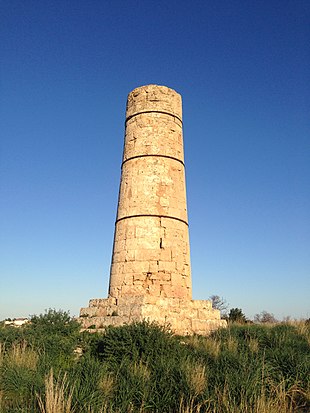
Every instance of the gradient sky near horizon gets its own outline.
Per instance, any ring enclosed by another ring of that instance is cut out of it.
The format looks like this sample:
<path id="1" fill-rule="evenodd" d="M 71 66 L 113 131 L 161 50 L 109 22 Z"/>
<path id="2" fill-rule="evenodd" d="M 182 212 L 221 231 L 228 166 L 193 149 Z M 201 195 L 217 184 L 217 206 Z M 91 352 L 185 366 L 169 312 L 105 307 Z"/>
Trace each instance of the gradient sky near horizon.
<path id="1" fill-rule="evenodd" d="M 127 94 L 136 87 L 152 83 L 168 86 L 178 91 L 183 97 L 184 138 L 192 268 L 193 299 L 206 299 L 213 294 L 226 298 L 230 308 L 239 307 L 250 318 L 264 310 L 278 317 L 310 317 L 310 58 L 310 2 L 301 0 L 221 1 L 85 0 L 25 1 L 1 1 L 0 10 L 1 174 L 0 319 L 42 313 L 49 308 L 68 310 L 73 316 L 93 298 L 106 298 L 117 203 L 124 132 L 125 109 Z"/>

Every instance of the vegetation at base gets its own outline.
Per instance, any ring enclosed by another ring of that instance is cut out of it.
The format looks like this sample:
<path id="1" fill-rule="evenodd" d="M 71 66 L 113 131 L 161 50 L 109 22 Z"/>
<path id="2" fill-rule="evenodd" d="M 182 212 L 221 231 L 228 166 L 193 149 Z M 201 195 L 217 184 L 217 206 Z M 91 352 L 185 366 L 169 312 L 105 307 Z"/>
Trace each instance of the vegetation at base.
<path id="1" fill-rule="evenodd" d="M 163 327 L 146 322 L 117 327 L 108 327 L 104 333 L 79 333 L 79 324 L 63 311 L 48 310 L 45 314 L 32 317 L 31 322 L 19 328 L 0 326 L 0 413 L 121 413 L 125 412 L 192 413 L 303 413 L 310 411 L 310 325 L 304 322 L 269 324 L 230 324 L 227 329 L 218 330 L 208 337 L 195 336 L 189 337 L 177 337 Z"/>

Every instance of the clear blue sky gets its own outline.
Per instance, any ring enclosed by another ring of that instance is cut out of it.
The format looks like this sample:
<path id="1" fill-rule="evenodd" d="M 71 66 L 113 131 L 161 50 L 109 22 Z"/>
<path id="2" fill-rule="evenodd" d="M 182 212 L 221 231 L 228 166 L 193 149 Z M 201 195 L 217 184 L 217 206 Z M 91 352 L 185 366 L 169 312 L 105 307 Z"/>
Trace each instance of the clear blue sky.
<path id="1" fill-rule="evenodd" d="M 310 1 L 235 1 L 87 0 L 25 1 L 7 0 L 0 3 L 1 82 L 1 172 L 0 319 L 44 312 L 46 308 L 69 310 L 73 316 L 92 298 L 105 298 L 107 294 L 123 144 L 126 95 L 134 88 L 151 82 L 176 89 L 183 96 L 184 132 L 191 247 L 193 299 L 205 299 L 214 294 L 224 297 L 232 307 L 240 307 L 249 318 L 265 309 L 278 317 L 310 317 L 310 87 Z"/>

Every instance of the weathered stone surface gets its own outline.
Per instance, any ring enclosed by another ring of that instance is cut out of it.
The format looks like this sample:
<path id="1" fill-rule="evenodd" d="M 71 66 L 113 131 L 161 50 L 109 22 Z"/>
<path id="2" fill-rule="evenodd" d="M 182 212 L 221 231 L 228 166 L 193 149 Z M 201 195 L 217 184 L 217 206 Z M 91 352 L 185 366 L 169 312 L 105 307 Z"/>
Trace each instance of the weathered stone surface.
<path id="1" fill-rule="evenodd" d="M 181 96 L 175 91 L 164 86 L 148 85 L 133 90 L 128 96 L 126 112 L 126 126 L 122 170 L 110 276 L 109 295 L 107 299 L 90 299 L 89 308 L 81 308 L 80 319 L 83 328 L 101 329 L 108 325 L 121 325 L 135 321 L 149 320 L 167 325 L 178 334 L 205 334 L 226 324 L 220 318 L 220 312 L 213 309 L 209 300 L 196 301 L 192 300 L 192 294 L 187 210 L 182 127 L 182 107 Z"/>
<path id="2" fill-rule="evenodd" d="M 190 261 L 187 216 L 182 127 L 182 109 L 181 96 L 172 89 L 155 85 L 149 85 L 134 90 L 128 97 L 126 115 L 126 128 L 122 170 L 110 281 L 109 296 L 117 298 L 123 296 L 142 295 L 147 294 L 159 297 L 177 297 L 191 299 Z"/>
<path id="3" fill-rule="evenodd" d="M 81 310 L 81 315 L 80 319 L 82 327 L 86 329 L 95 325 L 97 329 L 109 325 L 120 326 L 135 321 L 147 320 L 151 322 L 154 321 L 160 324 L 165 325 L 177 334 L 186 335 L 195 333 L 205 335 L 220 327 L 225 327 L 226 322 L 220 319 L 219 311 L 212 309 L 209 301 L 181 300 L 177 298 L 161 298 L 156 301 L 155 297 L 147 296 L 136 296 L 132 297 L 122 297 L 118 299 L 116 305 L 108 307 L 105 317 L 102 312 L 102 308 L 98 307 L 96 312 L 93 307 Z M 83 317 L 83 313 L 87 314 L 87 310 L 93 310 L 89 313 L 89 317 Z M 209 308 L 204 308 L 208 302 Z"/>

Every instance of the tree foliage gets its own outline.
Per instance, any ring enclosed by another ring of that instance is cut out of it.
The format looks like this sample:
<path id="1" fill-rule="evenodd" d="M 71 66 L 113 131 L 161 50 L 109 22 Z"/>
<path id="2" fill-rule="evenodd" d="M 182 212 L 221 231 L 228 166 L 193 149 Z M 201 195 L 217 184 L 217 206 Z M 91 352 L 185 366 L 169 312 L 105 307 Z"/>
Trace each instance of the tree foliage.
<path id="1" fill-rule="evenodd" d="M 241 309 L 237 308 L 232 308 L 229 313 L 228 316 L 228 320 L 231 322 L 246 323 L 247 321 L 245 314 L 243 313 Z"/>
<path id="2" fill-rule="evenodd" d="M 79 323 L 70 316 L 68 312 L 61 310 L 47 309 L 44 314 L 36 315 L 31 316 L 29 328 L 43 333 L 50 334 L 61 334 L 70 335 L 79 332 L 80 327 Z"/>
<path id="3" fill-rule="evenodd" d="M 258 323 L 277 323 L 278 321 L 273 314 L 266 311 L 262 311 L 262 312 L 255 315 L 254 317 L 254 321 Z"/>
<path id="4" fill-rule="evenodd" d="M 220 310 L 221 314 L 222 317 L 228 314 L 227 313 L 227 312 L 229 304 L 227 302 L 224 298 L 217 295 L 212 295 L 209 297 L 212 303 L 212 307 L 215 309 L 216 309 Z"/>
<path id="5" fill-rule="evenodd" d="M 80 337 L 80 324 L 70 316 L 68 312 L 61 310 L 49 309 L 43 314 L 31 316 L 30 323 L 26 325 L 25 329 L 26 340 L 42 349 L 50 356 L 59 361 L 59 366 L 63 367 L 69 364 L 70 360 L 73 356 L 73 351 L 79 343 Z"/>

